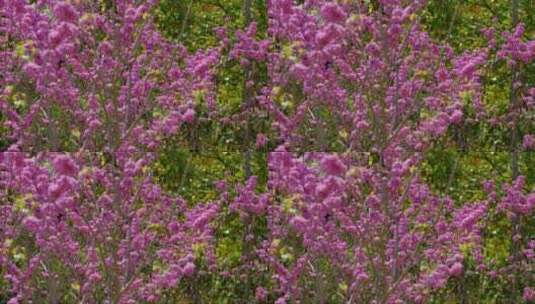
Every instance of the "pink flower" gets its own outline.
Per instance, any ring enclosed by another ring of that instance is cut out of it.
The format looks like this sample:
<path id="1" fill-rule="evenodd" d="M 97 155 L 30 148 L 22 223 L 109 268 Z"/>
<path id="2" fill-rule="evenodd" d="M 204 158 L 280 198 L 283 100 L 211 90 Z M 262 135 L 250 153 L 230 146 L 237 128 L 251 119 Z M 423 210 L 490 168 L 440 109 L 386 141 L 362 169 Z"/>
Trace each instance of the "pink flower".
<path id="1" fill-rule="evenodd" d="M 62 41 L 63 37 L 60 31 L 56 30 L 52 30 L 48 35 L 48 40 L 50 44 L 54 46 L 58 45 Z"/>
<path id="2" fill-rule="evenodd" d="M 182 119 L 185 121 L 189 123 L 193 122 L 194 118 L 195 118 L 195 114 L 196 114 L 194 110 L 190 108 L 191 109 L 186 110 L 186 112 L 182 115 Z"/>
<path id="3" fill-rule="evenodd" d="M 359 121 L 356 126 L 358 130 L 359 129 L 365 129 L 369 128 L 369 124 L 365 121 Z"/>
<path id="4" fill-rule="evenodd" d="M 210 68 L 210 62 L 208 59 L 204 59 L 196 65 L 197 66 L 193 69 L 193 73 L 200 77 L 203 77 L 205 74 Z"/>
<path id="5" fill-rule="evenodd" d="M 266 145 L 267 141 L 267 139 L 265 135 L 260 133 L 261 134 L 257 134 L 256 143 L 256 147 L 259 148 L 260 148 Z"/>
<path id="6" fill-rule="evenodd" d="M 105 40 L 100 43 L 99 50 L 102 55 L 108 56 L 112 55 L 113 51 L 113 47 L 111 43 L 110 42 Z"/>
<path id="7" fill-rule="evenodd" d="M 59 173 L 63 175 L 76 176 L 79 170 L 79 169 L 75 162 L 67 155 L 61 155 L 56 157 L 53 161 L 53 165 L 55 170 Z"/>
<path id="8" fill-rule="evenodd" d="M 74 7 L 70 4 L 66 2 L 59 2 L 54 8 L 54 13 L 57 18 L 62 21 L 74 23 L 76 23 L 78 19 L 78 14 Z"/>
<path id="9" fill-rule="evenodd" d="M 42 221 L 33 216 L 27 216 L 23 221 L 23 225 L 30 231 L 34 233 L 38 231 L 40 227 Z"/>
<path id="10" fill-rule="evenodd" d="M 278 5 L 281 9 L 284 15 L 285 14 L 291 14 L 292 10 L 293 2 L 292 0 L 280 0 Z"/>
<path id="11" fill-rule="evenodd" d="M 346 16 L 345 12 L 344 12 L 340 6 L 335 3 L 330 2 L 325 4 L 321 7 L 321 14 L 327 21 L 332 22 L 341 22 L 345 20 Z"/>
<path id="12" fill-rule="evenodd" d="M 286 304 L 287 302 L 285 298 L 284 297 L 280 297 L 282 298 L 277 299 L 275 303 L 276 304 Z"/>
<path id="13" fill-rule="evenodd" d="M 265 302 L 267 297 L 267 292 L 265 288 L 261 287 L 257 287 L 255 294 L 257 301 L 261 302 Z"/>
<path id="14" fill-rule="evenodd" d="M 16 297 L 12 298 L 6 303 L 9 304 L 16 304 L 20 303 L 18 298 Z"/>
<path id="15" fill-rule="evenodd" d="M 463 266 L 460 262 L 456 262 L 449 268 L 449 272 L 450 276 L 457 277 L 461 275 L 463 271 Z"/>
<path id="16" fill-rule="evenodd" d="M 361 282 L 363 281 L 367 281 L 369 278 L 368 274 L 364 272 L 360 272 L 357 276 L 356 280 Z"/>
<path id="17" fill-rule="evenodd" d="M 183 267 L 182 271 L 183 275 L 187 277 L 192 276 L 195 270 L 195 266 L 192 262 L 189 262 Z"/>
<path id="18" fill-rule="evenodd" d="M 463 66 L 459 72 L 459 75 L 464 76 L 467 78 L 468 78 L 472 77 L 477 68 L 477 63 L 473 61 L 470 61 L 472 62 L 468 62 L 464 67 Z"/>
<path id="19" fill-rule="evenodd" d="M 23 68 L 24 73 L 28 75 L 31 78 L 36 79 L 41 69 L 41 67 L 35 63 L 34 62 L 30 62 L 26 64 L 25 64 Z"/>
<path id="20" fill-rule="evenodd" d="M 452 123 L 456 124 L 460 122 L 463 116 L 463 115 L 462 111 L 458 110 L 456 110 L 450 115 L 449 119 L 450 123 Z"/>
<path id="21" fill-rule="evenodd" d="M 523 291 L 523 298 L 525 301 L 530 302 L 535 301 L 535 291 L 530 287 L 525 287 Z"/>
<path id="22" fill-rule="evenodd" d="M 524 135 L 523 140 L 523 148 L 526 150 L 531 150 L 535 148 L 535 136 L 534 136 L 530 134 L 526 134 L 528 135 Z"/>
<path id="23" fill-rule="evenodd" d="M 321 47 L 323 47 L 327 45 L 333 41 L 336 40 L 341 37 L 343 32 L 343 28 L 340 25 L 331 23 L 326 26 L 326 27 L 316 33 L 315 39 L 316 43 Z"/>
<path id="24" fill-rule="evenodd" d="M 295 63 L 290 69 L 291 74 L 295 76 L 298 79 L 302 80 L 306 79 L 308 70 L 308 68 L 304 65 L 300 63 Z"/>
<path id="25" fill-rule="evenodd" d="M 97 282 L 101 280 L 102 279 L 101 275 L 97 272 L 92 273 L 89 277 L 89 280 L 93 282 Z"/>
<path id="26" fill-rule="evenodd" d="M 327 173 L 331 175 L 339 175 L 345 172 L 346 171 L 346 167 L 342 161 L 335 155 L 330 155 L 323 157 L 320 164 L 322 169 Z"/>
<path id="27" fill-rule="evenodd" d="M 301 232 L 303 232 L 306 228 L 308 224 L 308 221 L 304 218 L 301 216 L 296 216 L 292 218 L 290 222 L 293 227 L 297 230 Z"/>

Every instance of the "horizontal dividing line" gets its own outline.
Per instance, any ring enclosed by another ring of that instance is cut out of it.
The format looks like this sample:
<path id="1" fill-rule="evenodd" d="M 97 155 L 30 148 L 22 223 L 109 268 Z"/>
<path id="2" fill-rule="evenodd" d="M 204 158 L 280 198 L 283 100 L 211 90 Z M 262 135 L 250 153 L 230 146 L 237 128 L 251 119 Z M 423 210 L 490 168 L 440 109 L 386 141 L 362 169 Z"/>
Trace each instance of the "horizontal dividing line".
<path id="1" fill-rule="evenodd" d="M 152 154 L 161 154 L 163 155 L 175 152 L 204 153 L 246 153 L 248 150 L 210 150 L 198 151 L 182 149 L 182 150 L 169 151 L 165 152 L 159 151 L 143 151 L 129 152 L 119 151 L 113 152 L 118 154 L 125 153 L 137 154 L 141 153 Z M 35 154 L 41 153 L 56 154 L 74 154 L 78 153 L 85 154 L 110 154 L 111 152 L 97 151 L 0 151 L 0 154 L 16 153 Z M 272 151 L 272 152 L 264 150 L 251 150 L 250 153 L 281 153 L 277 151 Z M 341 153 L 339 152 L 332 152 L 335 153 Z"/>
<path id="2" fill-rule="evenodd" d="M 182 149 L 174 151 L 178 152 L 201 153 L 245 153 L 249 151 L 251 153 L 320 153 L 350 153 L 373 154 L 377 154 L 377 152 L 369 151 L 342 151 L 320 150 L 297 150 L 279 151 L 257 150 L 245 150 L 241 149 L 231 150 L 203 150 L 201 151 L 197 150 Z M 84 153 L 91 153 L 108 154 L 112 152 L 105 151 L 89 151 L 85 150 L 81 151 L 48 151 L 45 150 L 41 151 L 0 151 L 0 154 L 13 153 L 27 153 L 31 154 L 42 153 L 61 153 L 65 154 Z M 512 153 L 512 151 L 504 150 L 470 150 L 466 151 L 456 150 L 444 150 L 450 152 L 454 152 L 462 154 L 477 153 L 482 153 L 486 154 L 493 153 L 497 154 L 508 153 Z M 132 152 L 116 151 L 112 153 L 129 153 L 135 154 L 144 153 L 153 154 L 151 153 L 168 154 L 169 151 L 165 152 L 161 151 L 138 151 Z M 431 153 L 429 152 L 425 152 L 409 150 L 404 151 L 419 154 Z M 516 151 L 517 153 L 524 154 L 528 154 L 535 153 L 535 151 Z"/>

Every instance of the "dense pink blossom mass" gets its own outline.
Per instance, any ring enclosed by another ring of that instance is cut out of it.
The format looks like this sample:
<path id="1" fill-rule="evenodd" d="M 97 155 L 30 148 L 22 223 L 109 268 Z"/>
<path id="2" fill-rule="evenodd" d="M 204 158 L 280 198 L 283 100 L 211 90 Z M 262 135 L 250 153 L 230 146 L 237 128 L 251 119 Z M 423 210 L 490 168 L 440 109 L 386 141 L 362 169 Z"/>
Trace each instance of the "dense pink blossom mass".
<path id="1" fill-rule="evenodd" d="M 493 120 L 482 99 L 484 69 L 500 60 L 513 69 L 535 61 L 535 41 L 526 39 L 521 23 L 498 44 L 495 31 L 485 28 L 488 45 L 459 55 L 450 46 L 434 41 L 418 21 L 425 1 L 381 0 L 382 13 L 368 11 L 365 3 L 348 5 L 341 1 L 306 0 L 302 5 L 289 0 L 268 0 L 268 38 L 258 39 L 256 23 L 233 34 L 219 28 L 220 45 L 192 53 L 182 45 L 163 38 L 149 13 L 159 1 L 116 0 L 114 10 L 102 12 L 96 1 L 24 0 L 0 0 L 0 107 L 11 145 L 0 156 L 0 271 L 7 286 L 9 303 L 62 303 L 68 293 L 76 303 L 163 303 L 177 286 L 197 286 L 200 273 L 226 275 L 217 262 L 217 228 L 229 215 L 237 215 L 247 225 L 264 220 L 266 232 L 261 237 L 248 232 L 241 246 L 249 253 L 237 270 L 269 278 L 269 284 L 255 286 L 250 294 L 258 303 L 329 303 L 330 296 L 318 289 L 311 291 L 307 282 L 326 280 L 325 286 L 338 286 L 345 303 L 427 303 L 431 296 L 470 271 L 489 278 L 526 278 L 513 280 L 521 301 L 535 301 L 533 266 L 535 239 L 519 232 L 524 220 L 535 215 L 535 192 L 527 187 L 522 174 L 505 183 L 491 180 L 481 185 L 488 197 L 474 202 L 457 201 L 433 190 L 419 174 L 426 154 L 448 129 L 466 120 Z M 220 195 L 216 200 L 194 204 L 162 188 L 151 169 L 165 141 L 200 120 L 226 120 L 218 110 L 216 75 L 222 61 L 235 60 L 244 70 L 256 63 L 266 65 L 269 81 L 254 97 L 258 110 L 268 116 L 272 131 L 254 135 L 253 146 L 260 148 L 275 142 L 279 145 L 269 153 L 267 191 L 259 192 L 255 175 L 239 186 L 222 181 L 213 186 Z M 487 221 L 501 215 L 511 222 L 515 253 L 504 265 L 487 258 L 484 245 Z M 512 107 L 508 115 L 520 123 L 524 117 L 519 109 L 534 111 L 535 89 L 514 83 L 522 107 Z M 314 113 L 325 108 L 336 125 L 336 132 L 329 132 Z M 535 135 L 525 134 L 514 149 L 535 150 Z M 319 130 L 312 145 L 303 128 Z M 284 104 L 285 94 L 299 95 L 299 102 Z M 466 113 L 466 95 L 470 96 L 472 113 Z M 333 152 L 331 141 L 343 147 L 338 154 Z M 12 102 L 15 96 L 26 103 L 23 108 Z M 200 101 L 207 110 L 198 111 Z M 327 280 L 324 273 L 336 273 Z"/>

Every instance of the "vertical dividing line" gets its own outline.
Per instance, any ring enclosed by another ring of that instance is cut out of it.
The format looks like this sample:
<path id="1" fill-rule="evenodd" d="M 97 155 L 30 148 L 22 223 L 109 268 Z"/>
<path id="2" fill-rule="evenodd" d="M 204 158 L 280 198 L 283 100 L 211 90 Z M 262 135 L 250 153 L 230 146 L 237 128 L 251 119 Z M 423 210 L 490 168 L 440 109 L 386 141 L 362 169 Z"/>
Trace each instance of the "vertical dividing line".
<path id="1" fill-rule="evenodd" d="M 518 110 L 516 91 L 516 81 L 517 83 L 519 73 L 517 63 L 512 68 L 512 72 L 510 90 L 510 106 L 513 113 L 513 122 L 511 138 L 511 166 L 512 180 L 515 181 L 520 174 L 518 162 L 519 162 L 518 143 L 519 139 L 518 128 L 518 119 L 516 111 Z M 520 247 L 519 241 L 515 240 L 515 236 L 519 233 L 519 219 L 517 215 L 515 215 L 512 221 L 512 260 L 513 272 L 516 272 L 518 266 L 517 264 Z M 519 0 L 511 0 L 511 10 L 512 30 L 514 31 L 518 23 Z M 513 273 L 512 293 L 510 300 L 514 304 L 519 295 L 519 288 L 520 288 L 517 275 Z"/>
<path id="2" fill-rule="evenodd" d="M 252 174 L 251 164 L 252 158 L 251 146 L 249 141 L 251 140 L 250 119 L 246 117 L 247 121 L 245 125 L 245 136 L 244 140 L 245 144 L 244 161 L 244 169 L 245 179 L 248 179 Z M 250 90 L 248 86 L 249 81 L 252 76 L 252 69 L 250 65 L 249 65 L 244 68 L 243 99 L 244 110 L 248 111 L 250 106 L 252 103 L 250 99 L 252 98 Z M 252 0 L 244 0 L 244 9 L 243 14 L 245 21 L 245 27 L 248 27 L 252 20 Z"/>
<path id="3" fill-rule="evenodd" d="M 250 141 L 251 137 L 251 132 L 250 117 L 245 115 L 246 122 L 245 123 L 245 133 L 244 144 L 245 148 L 244 155 L 244 166 L 243 168 L 246 182 L 252 175 L 251 163 L 252 159 L 252 149 Z M 253 77 L 253 73 L 252 62 L 250 62 L 244 69 L 242 110 L 246 113 L 252 106 L 251 98 L 253 98 L 251 89 L 248 85 L 249 80 Z M 251 218 L 247 218 L 244 223 L 244 229 L 242 239 L 241 261 L 247 261 L 250 257 L 251 248 L 250 243 L 247 237 L 251 230 L 252 221 Z M 244 8 L 243 15 L 245 22 L 244 26 L 246 30 L 252 21 L 252 0 L 243 0 Z M 241 283 L 243 283 L 244 298 L 250 298 L 251 281 Z"/>
<path id="4" fill-rule="evenodd" d="M 515 112 L 512 119 L 514 119 L 513 124 L 511 146 L 512 159 L 511 164 L 512 174 L 512 178 L 515 179 L 519 176 L 518 159 L 518 136 L 519 138 L 518 130 L 517 117 Z M 518 78 L 518 66 L 515 64 L 512 69 L 512 76 L 510 90 L 510 103 L 511 109 L 514 113 L 518 108 L 515 84 Z M 518 0 L 512 0 L 511 6 L 512 8 L 511 14 L 512 22 L 512 26 L 513 30 L 517 26 L 518 22 L 518 7 L 519 5 Z"/>

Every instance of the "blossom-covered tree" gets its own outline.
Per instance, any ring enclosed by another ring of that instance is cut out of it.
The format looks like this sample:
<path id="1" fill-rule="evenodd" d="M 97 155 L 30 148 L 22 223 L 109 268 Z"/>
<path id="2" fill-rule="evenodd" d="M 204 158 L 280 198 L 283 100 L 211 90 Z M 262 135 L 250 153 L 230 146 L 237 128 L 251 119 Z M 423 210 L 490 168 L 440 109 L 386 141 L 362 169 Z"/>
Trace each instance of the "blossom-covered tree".
<path id="1" fill-rule="evenodd" d="M 166 41 L 156 30 L 150 12 L 156 1 L 114 1 L 114 9 L 102 9 L 97 1 L 18 1 L 0 2 L 2 45 L 0 102 L 12 145 L 0 155 L 2 226 L 0 235 L 2 272 L 9 285 L 10 303 L 46 302 L 121 303 L 153 302 L 166 297 L 164 291 L 173 289 L 183 280 L 195 276 L 201 247 L 209 264 L 212 244 L 210 220 L 217 216 L 218 203 L 200 204 L 192 208 L 179 197 L 164 192 L 152 176 L 150 165 L 157 158 L 161 142 L 198 119 L 196 109 L 199 95 L 211 110 L 215 110 L 212 69 L 219 59 L 219 48 L 189 54 L 183 46 Z"/>
<path id="2" fill-rule="evenodd" d="M 518 154 L 534 149 L 533 118 L 535 91 L 521 76 L 524 68 L 535 61 L 535 42 L 527 39 L 522 23 L 498 37 L 494 29 L 482 29 L 487 45 L 462 53 L 432 38 L 420 20 L 427 1 L 381 0 L 377 1 L 269 0 L 267 37 L 259 38 L 257 24 L 252 18 L 251 1 L 245 1 L 246 29 L 233 33 L 223 27 L 215 30 L 220 45 L 190 53 L 184 46 L 162 37 L 153 19 L 158 1 L 0 0 L 0 120 L 8 147 L 0 156 L 0 290 L 11 303 L 177 303 L 184 293 L 197 304 L 216 286 L 233 279 L 243 287 L 238 301 L 268 303 L 430 303 L 447 289 L 462 302 L 469 301 L 462 285 L 470 278 L 480 283 L 496 280 L 512 302 L 535 301 L 533 269 L 535 241 L 530 233 L 535 205 L 535 194 L 518 167 Z M 243 154 L 246 182 L 235 185 L 224 179 L 213 186 L 220 196 L 212 202 L 188 201 L 165 188 L 152 170 L 168 140 L 197 127 L 199 121 L 243 125 L 246 150 Z M 502 125 L 510 129 L 511 181 L 487 180 L 480 187 L 484 194 L 477 200 L 461 200 L 434 188 L 423 173 L 429 153 L 454 131 L 470 124 Z M 501 63 L 512 73 L 508 107 L 499 113 L 485 99 L 485 74 Z M 232 114 L 220 110 L 218 72 L 233 62 L 244 76 L 238 89 L 242 103 Z M 496 261 L 488 252 L 490 228 L 505 221 L 511 241 L 505 261 Z M 224 263 L 219 255 L 226 239 L 220 233 L 235 218 L 239 219 L 236 263 Z M 267 187 L 261 187 L 250 166 L 253 148 L 273 148 L 268 154 Z M 271 127 L 258 134 L 251 128 L 253 121 L 262 119 Z"/>

